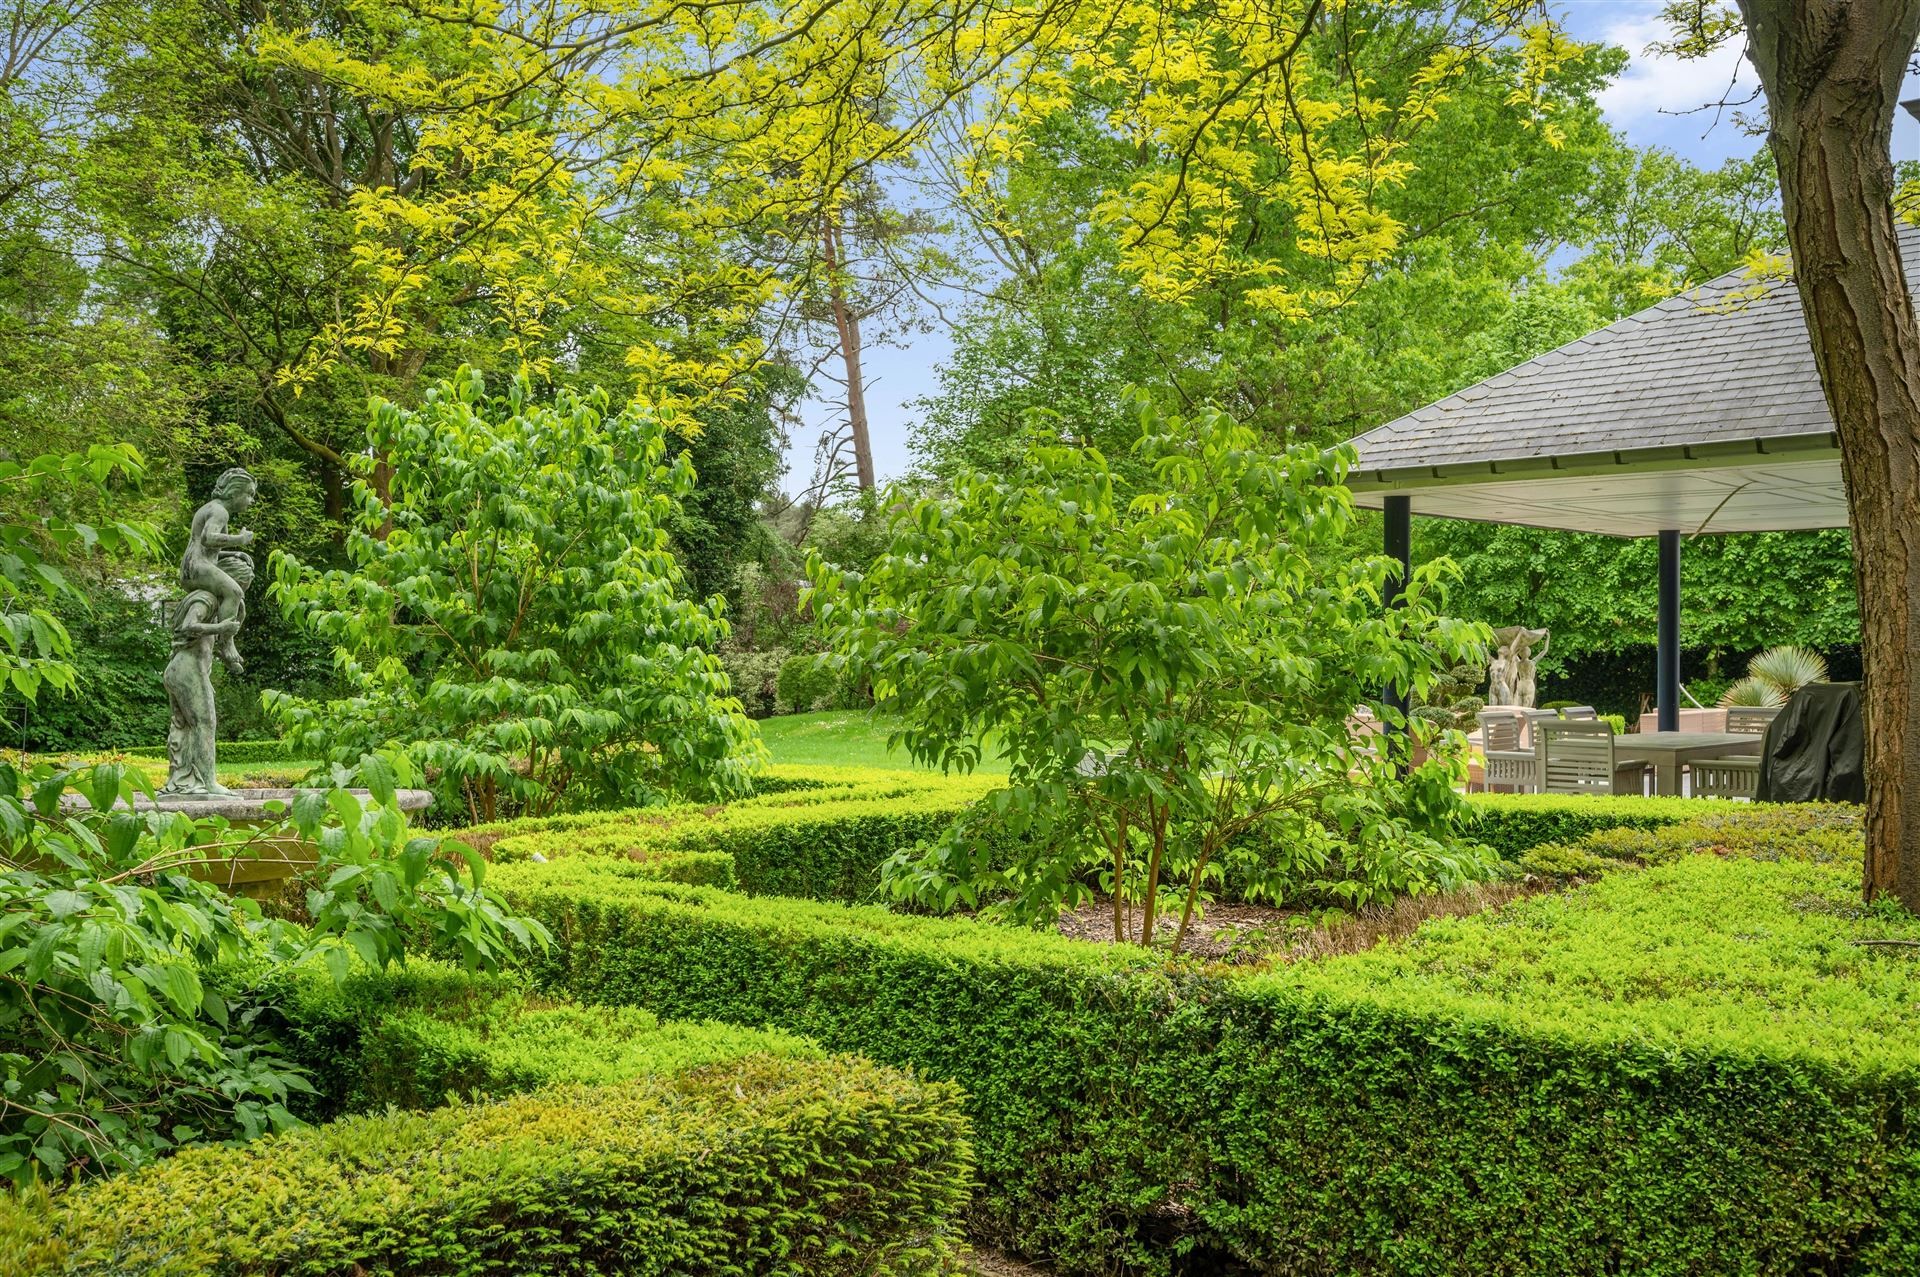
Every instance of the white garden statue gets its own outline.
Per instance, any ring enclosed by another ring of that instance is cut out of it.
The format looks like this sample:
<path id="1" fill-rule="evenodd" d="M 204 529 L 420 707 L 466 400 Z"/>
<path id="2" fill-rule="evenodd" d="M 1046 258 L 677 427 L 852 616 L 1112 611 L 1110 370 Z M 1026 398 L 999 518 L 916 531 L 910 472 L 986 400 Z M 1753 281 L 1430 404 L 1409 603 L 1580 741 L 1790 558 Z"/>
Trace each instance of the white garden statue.
<path id="1" fill-rule="evenodd" d="M 1534 708 L 1537 695 L 1537 658 L 1547 651 L 1550 634 L 1546 628 L 1532 629 L 1522 626 L 1507 626 L 1495 630 L 1496 647 L 1489 665 L 1489 705 Z"/>

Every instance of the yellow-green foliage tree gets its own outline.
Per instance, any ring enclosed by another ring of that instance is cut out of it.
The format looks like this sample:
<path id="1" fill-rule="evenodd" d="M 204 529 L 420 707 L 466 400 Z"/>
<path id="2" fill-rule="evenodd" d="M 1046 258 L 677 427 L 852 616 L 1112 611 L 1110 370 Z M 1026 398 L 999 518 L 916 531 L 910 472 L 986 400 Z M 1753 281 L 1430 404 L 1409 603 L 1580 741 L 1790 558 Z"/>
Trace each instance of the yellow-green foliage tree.
<path id="1" fill-rule="evenodd" d="M 979 218 L 1000 216 L 1008 163 L 1090 94 L 1100 103 L 1093 126 L 1134 150 L 1137 161 L 1096 194 L 1092 215 L 1117 238 L 1124 275 L 1152 297 L 1181 298 L 1230 280 L 1254 315 L 1338 304 L 1390 260 L 1406 229 L 1380 197 L 1414 179 L 1413 139 L 1465 81 L 1496 76 L 1517 119 L 1557 140 L 1551 79 L 1580 53 L 1532 4 L 1495 0 L 1458 4 L 1269 0 L 1110 4 L 1081 0 L 809 0 L 779 5 L 762 0 L 562 0 L 530 7 L 468 0 L 53 1 L 75 31 L 89 93 L 61 124 L 76 140 L 59 166 L 72 177 L 44 201 L 71 242 L 86 242 L 117 287 L 133 291 L 208 368 L 208 400 L 254 411 L 321 475 L 338 520 L 356 403 L 371 393 L 411 403 L 425 380 L 461 365 L 567 381 L 613 342 L 628 375 L 651 396 L 696 404 L 743 393 L 770 305 L 792 287 L 822 223 L 898 166 L 957 140 L 958 198 Z M 1367 54 L 1389 29 L 1398 34 L 1387 66 Z"/>
<path id="2" fill-rule="evenodd" d="M 958 138 L 959 198 L 976 217 L 998 217 L 1008 164 L 1096 90 L 1090 126 L 1135 152 L 1088 204 L 1117 245 L 1117 271 L 1141 293 L 1178 300 L 1226 283 L 1238 300 L 1221 325 L 1341 304 L 1361 281 L 1387 271 L 1407 229 L 1382 198 L 1417 178 L 1411 140 L 1468 80 L 1505 84 L 1508 110 L 1549 141 L 1560 136 L 1549 81 L 1579 51 L 1529 4 L 1210 0 L 1189 3 L 939 0 L 711 0 L 561 0 L 528 6 L 459 0 L 53 0 L 73 28 L 83 94 L 62 108 L 67 151 L 34 169 L 38 207 L 66 251 L 100 264 L 96 282 L 132 298 L 204 378 L 189 416 L 198 457 L 276 450 L 286 475 L 274 508 L 314 507 L 303 529 L 344 529 L 359 407 L 373 394 L 407 407 L 459 365 L 531 377 L 538 396 L 557 383 L 620 388 L 677 410 L 687 432 L 751 399 L 769 309 L 796 288 L 822 221 L 945 138 Z M 1387 67 L 1362 55 L 1387 27 L 1413 29 Z"/>
<path id="3" fill-rule="evenodd" d="M 1401 229 L 1376 197 L 1412 178 L 1407 135 L 1436 114 L 1456 81 L 1513 48 L 1510 105 L 1551 138 L 1557 131 L 1541 86 L 1580 49 L 1527 5 L 1500 0 L 1450 7 L 1418 55 L 1387 84 L 1356 73 L 1353 53 L 1374 23 L 1392 21 L 1413 7 L 1282 0 L 1109 6 L 1076 1 L 987 7 L 968 0 L 811 0 L 789 7 L 744 0 L 709 5 L 565 3 L 523 9 L 446 2 L 402 6 L 366 0 L 350 34 L 289 20 L 257 29 L 258 61 L 389 109 L 413 129 L 407 167 L 376 174 L 351 195 L 357 290 L 287 377 L 297 381 L 354 352 L 403 364 L 429 338 L 447 305 L 478 309 L 529 371 L 549 371 L 558 353 L 546 342 L 556 317 L 583 303 L 663 319 L 628 354 L 635 376 L 695 392 L 723 390 L 755 352 L 751 340 L 726 340 L 783 282 L 757 260 L 782 256 L 754 237 L 817 224 L 859 179 L 923 146 L 934 123 L 961 108 L 974 113 L 962 162 L 968 200 L 992 208 L 994 174 L 1085 87 L 1113 90 L 1102 128 L 1138 147 L 1138 165 L 1098 201 L 1095 215 L 1119 234 L 1126 271 L 1150 294 L 1176 298 L 1221 277 L 1243 281 L 1252 304 L 1282 312 L 1332 303 L 1393 254 Z M 1254 203 L 1290 209 L 1289 240 L 1326 269 L 1296 280 L 1264 243 L 1248 242 L 1244 209 Z"/>

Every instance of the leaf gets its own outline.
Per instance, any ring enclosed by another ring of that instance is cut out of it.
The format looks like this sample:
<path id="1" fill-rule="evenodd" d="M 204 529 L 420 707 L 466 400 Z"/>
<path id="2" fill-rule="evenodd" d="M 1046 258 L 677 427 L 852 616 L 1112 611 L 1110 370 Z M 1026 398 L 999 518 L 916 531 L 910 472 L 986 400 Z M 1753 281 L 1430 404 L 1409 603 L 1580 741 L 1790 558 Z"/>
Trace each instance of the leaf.
<path id="1" fill-rule="evenodd" d="M 81 892 L 69 889 L 63 889 L 48 893 L 44 898 L 45 907 L 55 919 L 64 919 L 85 911 L 92 903 L 91 897 Z"/>
<path id="2" fill-rule="evenodd" d="M 344 864 L 335 868 L 325 881 L 323 890 L 334 892 L 343 886 L 351 884 L 367 873 L 372 872 L 368 866 L 360 864 Z"/>
<path id="3" fill-rule="evenodd" d="M 192 1015 L 201 1011 L 202 987 L 197 971 L 183 963 L 168 963 L 155 967 L 138 968 L 146 982 L 160 993 L 174 1009 L 183 1015 Z"/>
<path id="4" fill-rule="evenodd" d="M 330 810 L 327 791 L 320 789 L 302 789 L 296 791 L 290 806 L 290 818 L 297 829 L 304 834 L 311 835 L 320 828 Z"/>
<path id="5" fill-rule="evenodd" d="M 384 968 L 387 964 L 385 952 L 378 938 L 368 930 L 357 929 L 348 933 L 346 937 L 348 942 L 368 966 L 376 970 Z"/>
<path id="6" fill-rule="evenodd" d="M 112 809 L 121 796 L 125 768 L 116 762 L 96 765 L 87 776 L 86 789 L 88 798 L 95 810 L 106 811 Z"/>
<path id="7" fill-rule="evenodd" d="M 393 766 L 385 756 L 378 754 L 366 754 L 361 757 L 358 768 L 359 779 L 375 801 L 383 805 L 393 804 L 395 796 L 395 776 Z"/>

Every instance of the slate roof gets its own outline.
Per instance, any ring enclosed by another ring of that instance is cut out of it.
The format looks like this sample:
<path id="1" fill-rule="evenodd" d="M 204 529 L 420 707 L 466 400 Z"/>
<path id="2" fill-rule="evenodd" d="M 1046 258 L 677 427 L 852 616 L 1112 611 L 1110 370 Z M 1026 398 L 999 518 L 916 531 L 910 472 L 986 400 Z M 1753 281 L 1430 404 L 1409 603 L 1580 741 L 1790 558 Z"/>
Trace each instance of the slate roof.
<path id="1" fill-rule="evenodd" d="M 1775 282 L 1754 299 L 1755 280 L 1738 269 L 1372 430 L 1354 441 L 1360 457 L 1352 477 L 1356 488 L 1407 477 L 1407 470 L 1493 463 L 1528 462 L 1652 449 L 1690 449 L 1830 434 L 1834 428 L 1821 391 L 1797 293 L 1790 281 Z M 1920 279 L 1920 228 L 1901 226 L 1901 247 L 1909 279 Z"/>

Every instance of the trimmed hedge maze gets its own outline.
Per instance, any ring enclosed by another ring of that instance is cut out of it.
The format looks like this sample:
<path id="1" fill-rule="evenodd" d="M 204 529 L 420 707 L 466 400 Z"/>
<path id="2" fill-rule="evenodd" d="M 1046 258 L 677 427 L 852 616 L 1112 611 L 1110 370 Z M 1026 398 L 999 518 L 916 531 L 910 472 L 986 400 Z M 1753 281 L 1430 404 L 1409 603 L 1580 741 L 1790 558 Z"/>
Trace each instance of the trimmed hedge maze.
<path id="1" fill-rule="evenodd" d="M 1905 1273 L 1920 1270 L 1920 1148 L 1906 1117 L 1920 1090 L 1920 985 L 1909 949 L 1858 941 L 1920 939 L 1914 919 L 1860 907 L 1857 812 L 1576 799 L 1476 800 L 1519 860 L 1572 866 L 1582 885 L 1472 917 L 1430 921 L 1410 940 L 1354 955 L 1261 970 L 1215 967 L 961 920 L 916 917 L 835 902 L 849 872 L 810 873 L 823 900 L 658 881 L 667 853 L 599 830 L 572 847 L 556 838 L 549 862 L 499 864 L 495 881 L 556 933 L 557 949 L 532 971 L 540 987 L 584 1001 L 648 1007 L 662 1015 L 772 1026 L 961 1085 L 974 1128 L 982 1183 L 968 1220 L 975 1238 L 1048 1259 L 1070 1274 L 1238 1267 L 1270 1273 Z M 763 858 L 774 841 L 753 821 L 682 817 Z M 1522 846 L 1536 832 L 1570 841 Z M 858 851 L 869 866 L 890 846 Z"/>
<path id="2" fill-rule="evenodd" d="M 474 827 L 454 834 L 503 862 L 580 855 L 617 856 L 654 862 L 658 874 L 679 881 L 738 887 L 751 893 L 862 901 L 877 896 L 881 864 L 899 848 L 937 835 L 972 804 L 999 786 L 991 776 L 946 778 L 925 773 L 877 771 L 867 769 L 775 767 L 760 782 L 763 794 L 724 806 L 685 805 L 615 814 L 590 813 Z M 732 862 L 730 870 L 715 861 L 716 855 Z"/>
<path id="3" fill-rule="evenodd" d="M 956 1089 L 860 1060 L 833 1058 L 786 1034 L 717 1026 L 659 1024 L 648 1012 L 558 1005 L 503 981 L 475 979 L 432 965 L 392 977 L 362 977 L 342 995 L 321 982 L 294 982 L 276 993 L 288 1043 L 326 1085 L 309 1116 L 367 1110 L 235 1148 L 191 1149 L 147 1169 L 21 1206 L 0 1197 L 0 1269 L 11 1275 L 366 1274 L 916 1274 L 942 1270 L 958 1246 L 958 1216 L 972 1178 L 970 1142 Z"/>
<path id="4" fill-rule="evenodd" d="M 585 813 L 476 826 L 453 833 L 499 861 L 549 861 L 581 854 L 649 862 L 648 876 L 764 894 L 858 903 L 878 900 L 881 865 L 900 848 L 937 836 L 966 809 L 999 786 L 998 777 L 958 777 L 856 768 L 774 767 L 762 781 L 763 795 L 723 806 L 684 805 L 613 813 Z M 1700 808 L 1693 800 L 1637 798 L 1483 795 L 1470 800 L 1477 817 L 1473 834 L 1510 860 L 1539 844 L 1571 841 L 1598 829 L 1655 828 L 1685 819 Z"/>

